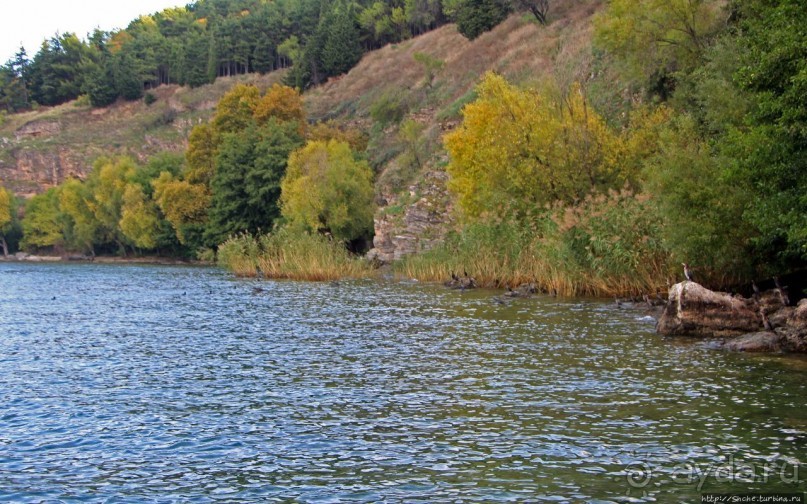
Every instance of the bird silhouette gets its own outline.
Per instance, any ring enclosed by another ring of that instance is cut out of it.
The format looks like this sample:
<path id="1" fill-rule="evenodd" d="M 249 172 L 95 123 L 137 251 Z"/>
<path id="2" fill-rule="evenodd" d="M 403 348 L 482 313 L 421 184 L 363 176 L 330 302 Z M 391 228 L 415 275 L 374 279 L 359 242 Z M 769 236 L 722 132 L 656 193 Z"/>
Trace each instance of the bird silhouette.
<path id="1" fill-rule="evenodd" d="M 694 276 L 692 272 L 692 271 L 687 263 L 682 263 L 682 264 L 684 268 L 684 273 L 686 280 L 695 282 L 694 281 Z"/>

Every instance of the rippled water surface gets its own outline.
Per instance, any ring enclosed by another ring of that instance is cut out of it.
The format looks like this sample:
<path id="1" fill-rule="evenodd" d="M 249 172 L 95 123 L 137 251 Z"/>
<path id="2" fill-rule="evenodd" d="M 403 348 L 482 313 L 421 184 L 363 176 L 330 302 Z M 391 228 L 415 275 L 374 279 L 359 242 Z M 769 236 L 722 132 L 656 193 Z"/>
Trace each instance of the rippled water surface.
<path id="1" fill-rule="evenodd" d="M 84 501 L 471 502 L 693 502 L 704 491 L 804 491 L 807 478 L 807 361 L 796 358 L 726 354 L 690 341 L 666 340 L 653 334 L 653 323 L 640 312 L 618 310 L 610 303 L 537 297 L 501 305 L 491 301 L 492 292 L 459 292 L 410 283 L 361 281 L 339 285 L 235 280 L 218 269 L 187 267 L 7 264 L 0 264 L 0 501 Z"/>

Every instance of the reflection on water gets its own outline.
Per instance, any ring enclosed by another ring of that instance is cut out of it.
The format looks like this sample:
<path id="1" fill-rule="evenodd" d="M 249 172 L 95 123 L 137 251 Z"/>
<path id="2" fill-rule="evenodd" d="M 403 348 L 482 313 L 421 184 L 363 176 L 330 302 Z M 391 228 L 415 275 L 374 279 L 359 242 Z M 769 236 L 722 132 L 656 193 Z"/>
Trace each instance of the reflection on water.
<path id="1" fill-rule="evenodd" d="M 216 269 L 144 266 L 0 264 L 0 500 L 172 499 L 187 500 L 341 502 L 504 502 L 508 501 L 609 502 L 692 502 L 703 491 L 804 491 L 807 469 L 798 473 L 807 457 L 807 360 L 792 358 L 737 355 L 713 351 L 691 340 L 664 340 L 653 333 L 653 323 L 639 313 L 617 310 L 609 303 L 538 297 L 502 305 L 491 302 L 491 292 L 459 292 L 404 282 L 350 282 L 340 285 L 264 281 L 258 294 L 252 281 L 236 280 Z"/>

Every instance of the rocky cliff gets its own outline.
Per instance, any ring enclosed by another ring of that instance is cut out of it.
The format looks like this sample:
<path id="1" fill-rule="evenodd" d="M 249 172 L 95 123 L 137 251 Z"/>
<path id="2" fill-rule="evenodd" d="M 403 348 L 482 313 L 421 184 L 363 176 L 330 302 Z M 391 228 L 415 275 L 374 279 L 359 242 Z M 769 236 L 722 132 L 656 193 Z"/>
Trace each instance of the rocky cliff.
<path id="1" fill-rule="evenodd" d="M 388 194 L 383 198 L 381 208 L 375 218 L 375 237 L 373 241 L 373 248 L 368 254 L 368 258 L 384 262 L 391 262 L 413 253 L 430 250 L 443 241 L 446 234 L 453 226 L 452 205 L 451 198 L 446 187 L 448 176 L 444 171 L 428 171 L 416 184 L 411 185 L 405 194 Z"/>

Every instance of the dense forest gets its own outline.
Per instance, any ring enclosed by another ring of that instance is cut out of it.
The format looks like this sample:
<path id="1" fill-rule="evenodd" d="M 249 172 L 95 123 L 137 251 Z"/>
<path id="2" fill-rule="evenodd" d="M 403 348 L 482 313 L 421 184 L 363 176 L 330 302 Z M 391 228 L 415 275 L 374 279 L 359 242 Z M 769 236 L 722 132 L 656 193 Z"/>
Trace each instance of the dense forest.
<path id="1" fill-rule="evenodd" d="M 458 226 L 441 247 L 405 260 L 400 266 L 407 276 L 447 279 L 452 272 L 471 270 L 481 284 L 504 286 L 529 281 L 554 292 L 600 294 L 657 291 L 676 278 L 681 262 L 693 263 L 700 278 L 718 286 L 803 269 L 807 259 L 807 11 L 798 0 L 612 0 L 595 16 L 591 75 L 576 83 L 550 78 L 519 85 L 509 76 L 487 73 L 465 103 L 459 125 L 432 150 L 448 153 L 447 163 L 433 162 L 441 156 L 418 151 L 418 127 L 381 100 L 370 110 L 379 131 L 393 127 L 413 145 L 417 167 L 430 162 L 446 170 L 458 213 Z M 20 90 L 22 107 L 68 99 L 80 93 L 111 93 L 105 100 L 138 97 L 147 87 L 172 82 L 194 85 L 231 73 L 269 70 L 292 64 L 286 83 L 263 91 L 253 86 L 236 86 L 219 102 L 214 119 L 193 129 L 185 156 L 157 156 L 142 167 L 125 158 L 99 160 L 87 180 L 71 180 L 27 202 L 20 225 L 13 195 L 0 191 L 0 230 L 31 250 L 51 247 L 88 253 L 140 251 L 223 257 L 226 263 L 254 275 L 268 252 L 280 257 L 293 236 L 326 237 L 324 254 L 337 254 L 331 244 L 358 249 L 373 233 L 373 173 L 367 162 L 367 133 L 331 123 L 308 124 L 299 90 L 352 67 L 363 52 L 452 20 L 467 37 L 476 37 L 516 10 L 538 25 L 553 22 L 550 1 L 497 2 L 490 0 L 358 4 L 343 2 L 202 2 L 135 20 L 125 31 L 95 35 L 85 43 L 70 35 L 46 43 L 31 63 L 22 55 L 4 67 L 6 108 L 10 89 Z M 69 54 L 78 64 L 53 63 Z"/>

